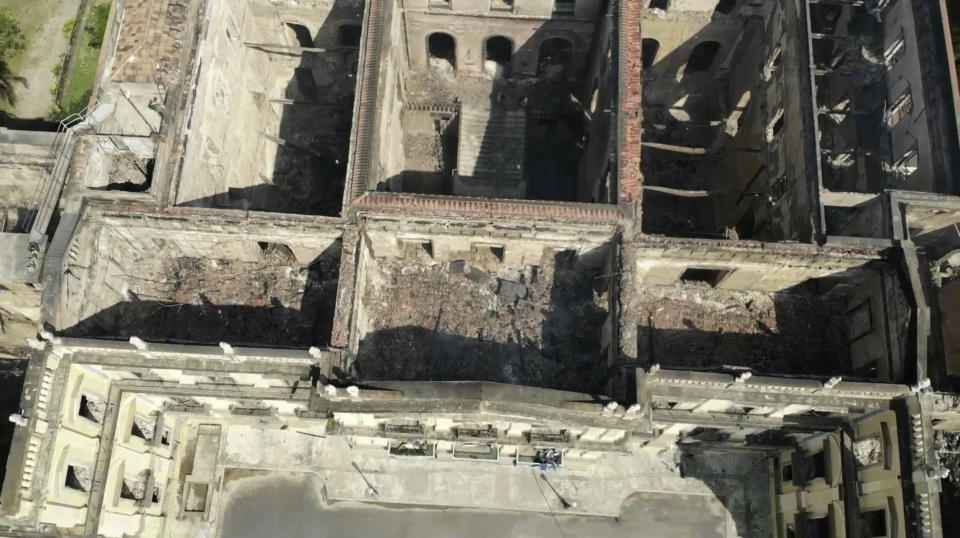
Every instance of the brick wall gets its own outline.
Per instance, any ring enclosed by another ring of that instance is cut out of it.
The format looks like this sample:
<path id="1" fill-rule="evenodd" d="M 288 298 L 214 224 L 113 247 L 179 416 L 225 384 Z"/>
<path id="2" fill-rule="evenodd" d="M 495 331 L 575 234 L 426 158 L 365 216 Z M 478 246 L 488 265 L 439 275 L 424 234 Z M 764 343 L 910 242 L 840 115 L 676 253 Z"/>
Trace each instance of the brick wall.
<path id="1" fill-rule="evenodd" d="M 619 98 L 619 189 L 621 201 L 634 204 L 638 207 L 641 197 L 642 174 L 640 169 L 642 124 L 641 103 L 641 43 L 640 22 L 643 9 L 639 1 L 620 1 L 619 52 L 620 83 Z"/>

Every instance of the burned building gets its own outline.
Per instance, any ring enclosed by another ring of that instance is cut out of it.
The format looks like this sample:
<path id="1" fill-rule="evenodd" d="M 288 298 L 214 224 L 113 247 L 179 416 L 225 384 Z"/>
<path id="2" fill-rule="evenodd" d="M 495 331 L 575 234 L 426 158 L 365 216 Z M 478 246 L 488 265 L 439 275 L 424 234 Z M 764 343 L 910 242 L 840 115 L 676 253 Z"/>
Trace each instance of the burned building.
<path id="1" fill-rule="evenodd" d="M 0 313 L 19 328 L 3 332 L 2 350 L 27 360 L 20 403 L 10 403 L 0 530 L 27 535 L 260 536 L 269 534 L 394 535 L 399 527 L 425 535 L 534 534 L 665 536 L 948 536 L 958 527 L 944 508 L 960 498 L 955 452 L 960 435 L 959 287 L 958 97 L 942 5 L 908 0 L 826 1 L 802 0 L 163 0 L 114 0 L 92 103 L 53 135 L 0 132 L 0 177 L 18 188 L 7 201 L 0 238 L 14 255 L 0 267 Z"/>

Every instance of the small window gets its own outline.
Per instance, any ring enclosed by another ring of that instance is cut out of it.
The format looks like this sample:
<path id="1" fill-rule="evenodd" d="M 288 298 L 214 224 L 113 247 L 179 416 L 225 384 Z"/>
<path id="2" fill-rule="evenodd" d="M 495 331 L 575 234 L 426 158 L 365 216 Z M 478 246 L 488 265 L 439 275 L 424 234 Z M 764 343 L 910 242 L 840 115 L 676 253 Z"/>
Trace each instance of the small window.
<path id="1" fill-rule="evenodd" d="M 91 484 L 91 479 L 89 469 L 85 467 L 76 465 L 68 465 L 64 485 L 65 487 L 76 491 L 85 492 L 89 491 Z"/>
<path id="2" fill-rule="evenodd" d="M 160 491 L 159 487 L 154 487 L 151 496 L 151 503 L 156 504 L 160 502 L 161 494 L 160 496 Z"/>
<path id="3" fill-rule="evenodd" d="M 784 126 L 784 109 L 779 109 L 776 114 L 767 127 L 766 134 L 767 142 L 772 142 L 778 137 Z"/>
<path id="4" fill-rule="evenodd" d="M 575 12 L 576 0 L 555 0 L 554 7 L 554 14 L 559 15 L 574 15 Z"/>
<path id="5" fill-rule="evenodd" d="M 361 26 L 356 24 L 345 24 L 338 27 L 337 38 L 338 46 L 353 48 L 359 47 L 361 36 Z"/>
<path id="6" fill-rule="evenodd" d="M 825 455 L 822 451 L 808 457 L 806 462 L 809 471 L 808 478 L 811 480 L 817 478 L 826 478 L 826 466 Z"/>
<path id="7" fill-rule="evenodd" d="M 656 39 L 648 38 L 643 38 L 642 43 L 641 55 L 642 61 L 642 68 L 645 70 L 654 65 L 660 45 Z"/>
<path id="8" fill-rule="evenodd" d="M 710 69 L 720 48 L 720 43 L 713 41 L 705 41 L 695 46 L 691 53 L 686 66 L 686 73 L 699 72 L 705 72 Z"/>
<path id="9" fill-rule="evenodd" d="M 729 14 L 733 11 L 737 4 L 738 0 L 719 0 L 716 6 L 715 11 L 716 13 L 725 14 Z"/>
<path id="10" fill-rule="evenodd" d="M 860 513 L 860 518 L 861 534 L 863 538 L 881 538 L 887 536 L 887 528 L 886 511 L 883 509 L 878 509 Z"/>
<path id="11" fill-rule="evenodd" d="M 96 423 L 98 424 L 102 424 L 105 412 L 105 406 L 103 401 L 83 393 L 80 399 L 77 415 L 81 417 Z"/>
<path id="12" fill-rule="evenodd" d="M 684 282 L 699 283 L 706 283 L 712 287 L 717 285 L 726 275 L 729 271 L 719 269 L 701 268 L 689 267 L 681 275 L 680 279 Z"/>
<path id="13" fill-rule="evenodd" d="M 917 150 L 913 149 L 906 152 L 894 165 L 895 172 L 900 174 L 904 177 L 909 177 L 917 171 L 919 162 Z"/>
<path id="14" fill-rule="evenodd" d="M 802 536 L 805 538 L 830 538 L 831 536 L 829 520 L 826 516 L 821 518 L 812 519 L 803 519 L 803 531 Z"/>
<path id="15" fill-rule="evenodd" d="M 905 40 L 902 28 L 898 37 L 885 51 L 884 56 L 885 62 L 888 68 L 894 67 L 905 54 Z"/>
<path id="16" fill-rule="evenodd" d="M 899 124 L 903 118 L 909 116 L 912 112 L 913 108 L 912 103 L 912 96 L 910 91 L 908 88 L 899 96 L 891 107 L 888 113 L 889 117 L 889 125 L 893 127 Z"/>
<path id="17" fill-rule="evenodd" d="M 130 478 L 125 478 L 122 480 L 121 487 L 120 498 L 135 501 L 139 501 L 143 499 L 145 492 L 145 483 L 142 481 Z"/>
<path id="18" fill-rule="evenodd" d="M 774 50 L 772 55 L 768 61 L 764 73 L 765 79 L 769 80 L 773 74 L 777 72 L 782 62 L 782 48 L 778 45 Z"/>
<path id="19" fill-rule="evenodd" d="M 658 9 L 666 11 L 669 6 L 670 0 L 650 0 L 649 9 Z"/>
<path id="20" fill-rule="evenodd" d="M 160 441 L 161 445 L 168 446 L 170 445 L 170 431 L 168 430 L 164 430 L 161 436 Z"/>
<path id="21" fill-rule="evenodd" d="M 512 11 L 514 6 L 514 0 L 491 0 L 491 4 L 490 9 L 496 11 Z"/>
<path id="22" fill-rule="evenodd" d="M 781 472 L 781 479 L 782 483 L 791 483 L 793 480 L 793 473 L 792 464 L 787 464 L 782 467 Z"/>
<path id="23" fill-rule="evenodd" d="M 784 114 L 779 114 L 781 115 L 777 118 L 772 127 L 773 136 L 776 137 L 779 135 L 782 130 L 784 123 Z"/>

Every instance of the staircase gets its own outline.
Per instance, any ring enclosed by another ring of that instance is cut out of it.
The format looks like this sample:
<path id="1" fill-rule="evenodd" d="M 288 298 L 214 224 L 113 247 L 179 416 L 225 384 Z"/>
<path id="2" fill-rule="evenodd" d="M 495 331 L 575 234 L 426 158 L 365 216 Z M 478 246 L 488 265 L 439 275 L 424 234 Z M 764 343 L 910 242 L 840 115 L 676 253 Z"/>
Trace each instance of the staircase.
<path id="1" fill-rule="evenodd" d="M 463 108 L 460 117 L 457 174 L 454 183 L 454 195 L 505 198 L 524 198 L 526 194 L 526 183 L 523 177 L 526 132 L 526 116 L 523 110 L 483 110 Z"/>

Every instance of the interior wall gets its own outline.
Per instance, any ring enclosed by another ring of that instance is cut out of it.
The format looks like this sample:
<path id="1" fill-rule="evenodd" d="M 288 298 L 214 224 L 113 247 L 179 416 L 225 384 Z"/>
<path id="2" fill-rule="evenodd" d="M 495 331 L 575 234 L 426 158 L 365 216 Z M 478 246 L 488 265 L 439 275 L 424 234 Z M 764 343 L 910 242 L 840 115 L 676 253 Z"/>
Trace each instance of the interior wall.
<path id="1" fill-rule="evenodd" d="M 267 98 L 277 95 L 265 83 L 277 77 L 278 69 L 267 53 L 243 45 L 241 40 L 276 42 L 283 29 L 278 25 L 274 32 L 262 31 L 248 16 L 248 4 L 244 2 L 210 2 L 208 10 L 206 35 L 201 46 L 202 64 L 189 128 L 190 132 L 176 199 L 178 204 L 207 199 L 204 205 L 213 205 L 211 198 L 217 195 L 225 196 L 230 185 L 243 186 L 251 182 L 250 172 L 263 170 L 275 159 L 276 147 L 255 134 L 261 132 L 278 132 L 280 116 L 269 104 Z"/>
<path id="2" fill-rule="evenodd" d="M 644 40 L 656 40 L 656 58 L 644 60 L 644 140 L 670 147 L 645 146 L 645 182 L 652 187 L 645 194 L 645 203 L 652 211 L 644 222 L 645 232 L 675 235 L 712 236 L 812 242 L 814 227 L 810 217 L 813 206 L 811 181 L 816 181 L 809 164 L 813 154 L 813 136 L 809 128 L 812 105 L 806 77 L 807 71 L 805 30 L 794 3 L 784 0 L 760 5 L 738 3 L 730 13 L 716 12 L 717 2 L 672 2 L 666 11 L 655 9 L 646 12 L 641 28 Z M 710 41 L 719 47 L 708 69 L 694 72 L 689 64 L 697 48 Z M 656 211 L 671 207 L 675 215 L 657 219 Z"/>
<path id="3" fill-rule="evenodd" d="M 831 60 L 831 65 L 818 65 L 817 87 L 824 144 L 822 162 L 825 187 L 833 191 L 879 193 L 886 189 L 895 189 L 952 194 L 958 192 L 954 175 L 958 155 L 956 113 L 951 103 L 951 87 L 944 44 L 933 36 L 942 34 L 939 12 L 934 1 L 890 0 L 878 11 L 852 6 L 839 7 L 835 28 L 825 36 L 814 36 L 814 46 L 824 51 L 820 57 Z M 833 160 L 847 164 L 835 166 Z"/>
<path id="4" fill-rule="evenodd" d="M 318 214 L 339 214 L 352 110 L 352 96 L 355 82 L 356 46 L 340 43 L 340 28 L 361 25 L 363 5 L 359 0 L 324 0 L 279 6 L 258 0 L 239 2 L 210 2 L 207 25 L 200 51 L 201 63 L 176 201 L 180 204 Z M 305 44 L 297 32 L 299 26 L 307 35 Z"/>
<path id="5" fill-rule="evenodd" d="M 378 74 L 378 103 L 376 120 L 377 128 L 373 131 L 379 134 L 374 139 L 372 153 L 376 159 L 367 178 L 366 189 L 375 190 L 380 182 L 386 181 L 387 190 L 400 190 L 402 186 L 402 175 L 404 163 L 404 154 L 402 144 L 403 134 L 401 120 L 403 109 L 403 80 L 400 73 L 406 64 L 405 51 L 407 47 L 405 34 L 402 30 L 403 18 L 395 2 L 383 2 L 384 19 L 382 29 L 387 39 L 383 39 L 380 53 L 380 66 Z"/>
<path id="6" fill-rule="evenodd" d="M 582 99 L 586 105 L 590 119 L 586 142 L 580 161 L 578 200 L 583 202 L 616 203 L 617 191 L 613 181 L 615 160 L 613 156 L 616 150 L 616 120 L 618 76 L 619 71 L 614 63 L 618 56 L 615 49 L 619 44 L 619 37 L 616 30 L 615 18 L 611 13 L 597 25 L 590 62 L 589 81 Z M 616 7 L 612 2 L 607 8 L 611 11 Z"/>

